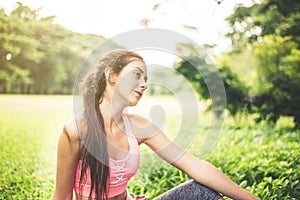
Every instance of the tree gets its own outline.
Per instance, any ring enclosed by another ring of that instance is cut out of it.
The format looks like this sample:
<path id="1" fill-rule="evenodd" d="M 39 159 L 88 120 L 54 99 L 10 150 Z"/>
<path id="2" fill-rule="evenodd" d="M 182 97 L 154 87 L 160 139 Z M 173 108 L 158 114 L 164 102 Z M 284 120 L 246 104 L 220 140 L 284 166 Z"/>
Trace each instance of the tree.
<path id="1" fill-rule="evenodd" d="M 190 81 L 199 95 L 200 98 L 207 100 L 212 100 L 212 104 L 208 107 L 214 112 L 218 115 L 222 113 L 226 105 L 226 107 L 233 116 L 240 110 L 244 108 L 244 106 L 248 104 L 247 92 L 247 88 L 230 69 L 228 66 L 222 66 L 217 69 L 213 64 L 209 64 L 206 60 L 207 55 L 203 54 L 200 56 L 195 53 L 200 51 L 196 47 L 189 48 L 191 44 L 184 46 L 188 47 L 191 53 L 180 61 L 174 64 L 174 68 L 181 74 Z"/>
<path id="2" fill-rule="evenodd" d="M 8 92 L 12 90 L 20 91 L 20 84 L 29 84 L 33 81 L 30 77 L 30 70 L 23 67 L 25 64 L 31 67 L 35 66 L 37 60 L 41 59 L 41 55 L 36 50 L 37 44 L 34 39 L 28 36 L 25 32 L 29 32 L 29 27 L 14 17 L 8 17 L 2 9 L 0 12 L 0 20 L 1 26 L 0 30 L 1 46 L 0 57 L 1 59 L 0 80 L 3 85 L 1 86 L 2 92 Z M 16 11 L 12 15 L 16 16 Z M 32 55 L 28 54 L 32 51 Z"/>
<path id="3" fill-rule="evenodd" d="M 268 35 L 263 38 L 263 42 L 259 42 L 255 43 L 254 53 L 257 59 L 257 68 L 258 74 L 256 97 L 255 104 L 258 108 L 261 115 L 261 119 L 267 119 L 274 122 L 282 115 L 293 116 L 296 124 L 299 125 L 300 121 L 299 117 L 300 113 L 299 108 L 300 108 L 299 104 L 300 100 L 299 95 L 296 91 L 300 91 L 300 65 L 299 50 L 296 48 L 297 44 L 289 39 L 291 38 L 271 35 Z"/>
<path id="4" fill-rule="evenodd" d="M 256 3 L 249 7 L 245 7 L 240 5 L 236 7 L 235 12 L 230 16 L 227 19 L 232 29 L 227 35 L 232 41 L 235 52 L 241 50 L 248 42 L 252 43 L 257 41 L 261 39 L 261 37 L 271 34 L 281 36 L 283 37 L 288 36 L 299 45 L 300 39 L 300 5 L 298 0 L 264 0 L 260 3 Z"/>
<path id="5" fill-rule="evenodd" d="M 255 67 L 257 74 L 256 84 L 252 84 L 253 100 L 252 110 L 261 114 L 259 120 L 266 119 L 274 123 L 281 115 L 286 116 L 293 116 L 296 126 L 300 127 L 300 121 L 299 96 L 296 91 L 300 91 L 300 82 L 299 76 L 300 72 L 299 65 L 300 31 L 300 5 L 298 1 L 294 0 L 265 0 L 260 3 L 256 3 L 250 7 L 244 7 L 240 6 L 236 8 L 234 13 L 227 19 L 233 29 L 228 35 L 232 41 L 234 51 L 230 55 L 240 55 L 247 48 L 253 50 L 251 55 L 256 59 Z"/>
<path id="6" fill-rule="evenodd" d="M 104 41 L 104 37 L 90 34 L 83 34 L 77 33 L 67 30 L 60 25 L 53 23 L 53 16 L 43 18 L 39 16 L 39 10 L 33 10 L 19 2 L 17 8 L 8 15 L 2 10 L 0 10 L 0 67 L 0 93 L 36 93 L 40 94 L 57 93 L 71 94 L 76 72 L 79 68 L 87 54 L 101 42 Z"/>

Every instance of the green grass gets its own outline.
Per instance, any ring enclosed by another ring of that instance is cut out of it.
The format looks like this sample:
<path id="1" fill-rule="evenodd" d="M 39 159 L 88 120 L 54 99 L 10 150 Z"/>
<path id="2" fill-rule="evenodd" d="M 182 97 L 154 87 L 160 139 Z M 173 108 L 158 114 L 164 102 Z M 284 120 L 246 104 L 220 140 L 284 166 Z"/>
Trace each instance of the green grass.
<path id="1" fill-rule="evenodd" d="M 222 129 L 222 133 L 218 138 L 218 142 L 208 154 L 201 154 L 201 146 L 207 132 L 210 128 L 210 115 L 201 113 L 198 132 L 193 133 L 193 126 L 186 124 L 182 130 L 182 134 L 194 134 L 191 142 L 187 142 L 188 146 L 182 146 L 195 155 L 211 162 L 237 183 L 248 190 L 264 199 L 298 199 L 300 195 L 300 187 L 299 183 L 300 175 L 300 131 L 289 129 L 283 120 L 280 125 L 273 127 L 265 123 L 255 124 L 251 116 L 245 115 L 239 116 L 238 121 L 226 116 Z M 0 162 L 0 199 L 50 199 L 53 193 L 55 177 L 57 139 L 65 121 L 72 115 L 72 106 L 73 102 L 71 96 L 32 96 L 0 95 Z M 130 182 L 129 189 L 131 195 L 146 194 L 150 199 L 189 179 L 186 175 L 169 165 L 142 146 L 142 159 L 141 166 L 138 172 Z M 153 104 L 166 104 L 166 117 L 162 117 L 163 123 L 162 128 L 171 139 L 176 138 L 180 125 L 180 116 L 173 112 L 167 112 L 177 104 L 172 99 L 165 97 L 161 99 L 145 97 L 149 100 L 142 101 L 140 106 L 153 106 Z M 144 110 L 145 115 L 149 112 Z"/>
<path id="2" fill-rule="evenodd" d="M 200 126 L 200 131 L 194 136 L 194 141 L 188 151 L 195 155 L 212 163 L 238 184 L 247 190 L 257 195 L 262 199 L 268 200 L 273 199 L 299 199 L 300 191 L 300 186 L 299 182 L 300 176 L 300 131 L 289 129 L 279 127 L 275 128 L 264 123 L 259 124 L 255 124 L 251 116 L 243 116 L 238 120 L 234 120 L 226 116 L 223 126 L 221 135 L 219 135 L 217 143 L 211 151 L 207 154 L 202 155 L 200 152 L 204 137 L 209 128 L 205 126 Z M 158 159 L 154 160 L 149 159 L 144 162 L 136 178 L 132 180 L 130 187 L 131 193 L 137 194 L 142 193 L 151 198 L 156 196 L 185 181 L 191 179 L 178 170 L 164 163 L 164 161 Z M 160 165 L 156 169 L 155 165 Z M 173 127 L 177 126 L 174 122 Z"/>
<path id="3" fill-rule="evenodd" d="M 72 114 L 72 97 L 54 96 L 26 96 L 0 95 L 0 108 L 1 112 L 0 119 L 0 185 L 0 199 L 50 199 L 53 192 L 55 175 L 56 157 L 56 145 L 59 134 L 63 126 L 64 121 Z"/>

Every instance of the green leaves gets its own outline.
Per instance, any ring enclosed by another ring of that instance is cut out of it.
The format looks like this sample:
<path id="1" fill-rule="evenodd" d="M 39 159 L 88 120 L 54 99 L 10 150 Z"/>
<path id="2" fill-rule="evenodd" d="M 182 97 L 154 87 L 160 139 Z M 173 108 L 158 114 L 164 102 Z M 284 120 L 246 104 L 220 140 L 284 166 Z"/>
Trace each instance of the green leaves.
<path id="1" fill-rule="evenodd" d="M 300 88 L 300 82 L 299 75 L 300 71 L 299 64 L 299 51 L 297 48 L 297 44 L 292 40 L 290 36 L 283 37 L 274 35 L 268 35 L 263 37 L 263 41 L 254 43 L 254 55 L 257 60 L 257 66 L 258 78 L 256 87 L 256 99 L 254 102 L 254 106 L 258 106 L 258 110 L 261 114 L 261 119 L 267 119 L 273 122 L 276 122 L 280 116 L 293 116 L 296 126 L 299 126 L 300 122 L 299 103 L 299 97 L 298 92 Z M 286 102 L 290 102 L 287 106 Z"/>
<path id="2" fill-rule="evenodd" d="M 1 72 L 0 77 L 0 93 L 71 93 L 76 72 L 79 68 L 90 49 L 105 39 L 101 36 L 91 35 L 85 35 L 72 32 L 53 22 L 53 16 L 43 18 L 39 17 L 39 10 L 32 10 L 28 7 L 18 3 L 18 7 L 8 15 L 2 10 L 0 10 L 0 68 Z M 12 74 L 12 77 L 5 76 L 5 74 Z M 14 77 L 18 74 L 17 83 Z M 20 70 L 24 70 L 25 73 L 20 74 Z"/>
<path id="3" fill-rule="evenodd" d="M 249 129 L 245 123 L 243 128 L 236 130 L 231 128 L 229 129 L 225 129 L 219 144 L 221 148 L 221 154 L 218 149 L 214 149 L 213 155 L 209 156 L 217 166 L 224 166 L 220 168 L 235 181 L 248 190 L 258 195 L 263 199 L 297 199 L 299 192 L 299 184 L 298 186 L 300 169 L 299 165 L 300 161 L 299 156 L 300 152 L 299 147 L 299 131 L 295 132 L 284 130 L 283 134 L 280 129 L 275 129 L 270 126 L 266 126 L 260 125 L 260 127 Z M 221 159 L 214 158 L 222 156 L 224 157 Z M 232 131 L 230 135 L 226 132 Z M 227 149 L 228 145 L 231 149 Z"/>
<path id="4" fill-rule="evenodd" d="M 230 24 L 232 30 L 227 36 L 232 40 L 233 50 L 229 56 L 233 60 L 237 57 L 245 60 L 245 63 L 237 63 L 231 62 L 231 69 L 240 69 L 251 68 L 256 73 L 256 77 L 250 77 L 248 81 L 251 93 L 249 95 L 251 102 L 250 110 L 260 114 L 256 121 L 266 120 L 274 124 L 282 116 L 294 118 L 295 129 L 300 127 L 300 98 L 297 91 L 300 91 L 299 44 L 300 16 L 299 12 L 300 6 L 299 2 L 295 0 L 269 0 L 256 3 L 249 7 L 238 6 L 235 11 L 227 20 Z M 245 52 L 251 52 L 247 58 Z M 251 66 L 247 61 L 252 61 Z"/>
<path id="5" fill-rule="evenodd" d="M 211 102 L 215 105 L 210 107 L 215 109 L 213 111 L 217 113 L 222 112 L 224 108 L 221 106 L 215 106 L 219 104 L 222 105 L 222 101 L 226 101 L 226 107 L 231 114 L 235 115 L 238 111 L 242 110 L 247 103 L 247 93 L 248 89 L 243 82 L 241 82 L 238 76 L 227 66 L 223 66 L 217 69 L 212 65 L 206 63 L 205 57 L 201 58 L 198 56 L 189 56 L 174 64 L 175 69 L 187 79 L 194 87 L 196 91 L 199 95 L 201 99 L 209 100 L 213 100 L 215 102 Z M 219 77 L 224 85 L 226 95 L 226 99 L 223 99 L 223 93 L 219 92 L 216 96 L 212 96 L 212 91 L 217 91 L 221 89 L 222 85 L 218 81 L 217 81 Z"/>

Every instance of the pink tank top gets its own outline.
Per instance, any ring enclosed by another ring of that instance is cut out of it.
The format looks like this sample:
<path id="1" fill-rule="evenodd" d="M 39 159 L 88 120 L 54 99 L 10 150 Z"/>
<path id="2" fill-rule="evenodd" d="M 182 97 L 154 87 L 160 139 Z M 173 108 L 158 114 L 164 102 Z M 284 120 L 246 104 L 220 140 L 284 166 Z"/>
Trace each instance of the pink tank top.
<path id="1" fill-rule="evenodd" d="M 129 152 L 127 156 L 124 160 L 115 160 L 109 157 L 110 183 L 108 193 L 108 198 L 110 198 L 120 194 L 126 190 L 128 183 L 130 179 L 136 172 L 139 166 L 140 161 L 140 157 L 139 146 L 137 140 L 134 135 L 130 126 L 127 116 L 123 113 L 123 119 L 130 148 Z M 90 173 L 90 169 L 88 168 L 85 175 L 86 179 L 82 181 L 82 189 L 81 194 L 79 190 L 80 188 L 79 184 L 81 168 L 81 161 L 79 161 L 77 165 L 76 174 L 75 172 L 74 189 L 75 193 L 80 194 L 85 197 L 88 197 L 90 192 L 91 186 Z M 95 193 L 93 190 L 91 198 L 97 198 Z"/>

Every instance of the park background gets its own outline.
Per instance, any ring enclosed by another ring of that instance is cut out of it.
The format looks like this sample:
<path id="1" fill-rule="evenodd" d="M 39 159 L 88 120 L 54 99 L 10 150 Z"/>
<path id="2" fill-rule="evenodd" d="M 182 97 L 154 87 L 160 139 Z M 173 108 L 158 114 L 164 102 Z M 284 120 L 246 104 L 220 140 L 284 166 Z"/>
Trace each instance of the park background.
<path id="1" fill-rule="evenodd" d="M 146 4 L 147 12 L 134 6 L 135 1 L 129 1 L 124 5 L 110 7 L 115 17 L 105 18 L 116 29 L 109 33 L 106 27 L 92 20 L 83 22 L 79 20 L 83 15 L 79 13 L 72 26 L 64 25 L 60 18 L 55 16 L 55 10 L 34 7 L 27 1 L 0 5 L 0 110 L 0 199 L 50 199 L 54 190 L 57 140 L 65 121 L 73 115 L 73 102 L 72 93 L 77 71 L 84 60 L 95 47 L 116 34 L 138 28 L 168 28 L 186 35 L 198 43 L 201 48 L 185 43 L 178 44 L 177 53 L 183 56 L 169 63 L 174 72 L 183 75 L 193 88 L 197 96 L 201 113 L 198 132 L 188 150 L 192 153 L 214 164 L 238 184 L 264 199 L 297 199 L 300 194 L 299 176 L 300 170 L 299 130 L 300 122 L 300 4 L 295 0 L 247 1 L 247 4 L 236 4 L 229 6 L 228 0 L 218 1 L 211 0 L 207 3 L 195 1 L 150 1 Z M 138 173 L 130 183 L 129 190 L 132 194 L 145 194 L 151 198 L 188 179 L 186 175 L 166 164 L 157 158 L 143 162 Z M 200 155 L 199 147 L 203 142 L 205 133 L 210 129 L 211 116 L 219 115 L 220 111 L 211 100 L 207 86 L 209 80 L 205 80 L 188 61 L 192 61 L 198 70 L 205 70 L 209 74 L 218 73 L 222 78 L 226 92 L 227 102 L 222 131 L 215 146 L 208 154 Z M 184 90 L 186 85 L 175 79 L 171 79 L 176 87 L 170 89 L 157 85 L 150 85 L 145 97 L 139 104 L 150 106 L 162 105 L 166 114 L 164 130 L 172 139 L 179 128 L 180 112 L 173 111 L 178 104 L 175 94 Z M 154 70 L 148 75 L 158 80 L 171 75 L 164 70 Z M 72 5 L 63 1 L 59 9 L 72 15 Z M 122 22 L 122 15 L 128 15 L 136 20 L 125 27 L 126 21 Z M 86 33 L 72 28 L 85 24 Z M 98 33 L 87 30 L 89 26 L 98 27 Z M 203 13 L 205 9 L 211 12 L 206 15 L 199 15 L 198 7 Z M 98 7 L 105 7 L 106 1 L 99 2 Z M 122 46 L 111 42 L 112 48 Z M 171 11 L 176 9 L 179 19 Z M 208 55 L 213 62 L 207 62 Z M 213 35 L 217 33 L 213 38 L 204 33 Z M 84 8 L 85 2 L 78 6 Z M 139 16 L 132 15 L 138 11 Z M 122 7 L 121 11 L 115 7 Z M 157 21 L 163 22 L 160 26 Z M 202 23 L 209 20 L 208 24 Z M 189 132 L 188 127 L 184 131 Z"/>

